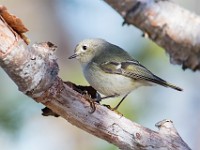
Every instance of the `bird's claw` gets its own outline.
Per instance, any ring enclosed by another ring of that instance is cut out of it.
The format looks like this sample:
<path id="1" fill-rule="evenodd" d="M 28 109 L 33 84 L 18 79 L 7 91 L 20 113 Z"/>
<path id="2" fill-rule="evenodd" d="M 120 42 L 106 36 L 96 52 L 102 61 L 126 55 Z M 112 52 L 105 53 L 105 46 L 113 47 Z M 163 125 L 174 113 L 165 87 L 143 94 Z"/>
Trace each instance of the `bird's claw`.
<path id="1" fill-rule="evenodd" d="M 85 99 L 89 102 L 91 110 L 92 111 L 89 111 L 90 114 L 94 113 L 96 109 L 95 102 L 97 102 L 93 99 L 92 99 L 90 94 L 88 94 L 88 91 L 83 91 L 82 94 L 83 94 Z"/>
<path id="2" fill-rule="evenodd" d="M 113 111 L 118 114 L 122 116 L 124 115 L 118 111 L 117 108 L 117 107 L 112 108 L 110 105 L 103 104 L 103 106 L 107 107 L 109 110 Z"/>

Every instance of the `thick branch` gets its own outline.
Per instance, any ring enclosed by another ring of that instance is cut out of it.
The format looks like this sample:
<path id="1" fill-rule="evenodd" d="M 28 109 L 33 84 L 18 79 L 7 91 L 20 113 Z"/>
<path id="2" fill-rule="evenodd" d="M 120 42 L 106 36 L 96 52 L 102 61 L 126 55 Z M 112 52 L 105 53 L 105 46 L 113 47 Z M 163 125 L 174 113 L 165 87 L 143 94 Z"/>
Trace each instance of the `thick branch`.
<path id="1" fill-rule="evenodd" d="M 169 53 L 170 57 L 172 63 L 181 64 L 184 69 L 189 68 L 193 70 L 200 70 L 200 30 L 199 26 L 200 22 L 200 17 L 182 8 L 170 1 L 166 0 L 103 0 L 111 6 L 124 18 L 126 23 L 132 24 L 141 29 L 144 33 L 148 35 L 148 37 L 161 46 Z"/>
<path id="2" fill-rule="evenodd" d="M 121 149 L 127 150 L 136 149 L 175 149 L 186 150 L 190 149 L 184 142 L 176 131 L 171 121 L 166 120 L 156 124 L 160 131 L 156 132 L 146 128 L 136 123 L 132 122 L 124 117 L 96 103 L 96 111 L 91 114 L 90 111 L 90 103 L 87 103 L 90 97 L 82 95 L 74 90 L 67 84 L 65 83 L 57 76 L 58 72 L 58 67 L 54 53 L 56 47 L 52 44 L 48 42 L 47 43 L 35 44 L 32 46 L 28 47 L 22 38 L 1 18 L 0 21 L 0 65 L 18 86 L 19 90 L 31 97 L 36 101 L 40 102 L 57 114 L 64 118 L 72 124 L 96 136 L 116 145 Z"/>

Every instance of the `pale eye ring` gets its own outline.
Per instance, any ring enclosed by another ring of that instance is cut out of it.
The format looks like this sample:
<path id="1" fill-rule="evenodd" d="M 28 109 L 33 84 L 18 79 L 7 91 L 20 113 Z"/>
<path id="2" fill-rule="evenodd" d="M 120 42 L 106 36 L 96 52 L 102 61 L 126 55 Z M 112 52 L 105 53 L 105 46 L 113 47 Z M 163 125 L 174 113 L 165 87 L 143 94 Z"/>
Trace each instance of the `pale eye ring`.
<path id="1" fill-rule="evenodd" d="M 83 50 L 87 50 L 87 46 L 85 45 L 83 45 L 82 48 Z"/>

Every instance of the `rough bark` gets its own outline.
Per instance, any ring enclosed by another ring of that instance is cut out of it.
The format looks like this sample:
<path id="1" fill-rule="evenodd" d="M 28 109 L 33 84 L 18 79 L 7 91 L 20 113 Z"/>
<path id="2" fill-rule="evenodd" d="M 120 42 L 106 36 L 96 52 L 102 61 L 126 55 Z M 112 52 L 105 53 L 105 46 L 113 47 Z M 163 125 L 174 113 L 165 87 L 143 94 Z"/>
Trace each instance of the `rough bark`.
<path id="1" fill-rule="evenodd" d="M 146 36 L 147 34 L 149 38 L 165 49 L 168 54 L 169 52 L 171 63 L 183 65 L 182 66 L 183 69 L 189 68 L 193 70 L 200 70 L 200 17 L 179 6 L 175 4 L 171 1 L 165 0 L 103 0 L 107 3 L 112 7 L 125 19 L 125 23 L 134 25 L 143 31 Z"/>
<path id="2" fill-rule="evenodd" d="M 83 95 L 77 91 L 88 90 L 89 94 L 91 92 L 90 88 L 76 86 L 62 81 L 57 75 L 59 70 L 54 53 L 56 46 L 49 42 L 43 43 L 37 43 L 31 46 L 27 46 L 27 38 L 24 38 L 20 32 L 19 28 L 15 29 L 1 16 L 0 19 L 0 65 L 10 77 L 17 85 L 20 91 L 34 99 L 34 100 L 43 104 L 49 109 L 53 111 L 53 115 L 56 116 L 60 115 L 62 117 L 72 124 L 86 131 L 115 145 L 121 149 L 127 150 L 136 149 L 175 149 L 186 150 L 190 149 L 187 145 L 181 138 L 174 127 L 172 121 L 166 120 L 160 122 L 156 125 L 159 129 L 158 132 L 151 130 L 131 121 L 101 105 L 95 104 L 96 109 L 92 114 L 90 111 L 91 107 L 91 103 L 87 102 L 92 98 L 87 94 Z M 76 91 L 72 89 L 76 87 Z M 14 16 L 9 16 L 7 19 Z M 92 95 L 95 95 L 94 90 Z"/>

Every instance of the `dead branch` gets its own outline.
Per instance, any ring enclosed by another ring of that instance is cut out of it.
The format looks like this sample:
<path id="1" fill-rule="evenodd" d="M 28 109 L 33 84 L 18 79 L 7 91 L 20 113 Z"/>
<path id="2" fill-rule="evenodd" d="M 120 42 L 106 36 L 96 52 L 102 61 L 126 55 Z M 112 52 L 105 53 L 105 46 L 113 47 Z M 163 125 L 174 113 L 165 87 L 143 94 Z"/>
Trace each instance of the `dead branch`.
<path id="1" fill-rule="evenodd" d="M 189 68 L 193 70 L 200 70 L 200 30 L 199 26 L 200 22 L 200 17 L 179 6 L 175 4 L 171 1 L 165 0 L 103 0 L 107 3 L 113 8 L 125 19 L 125 23 L 134 25 L 143 31 L 146 36 L 147 34 L 149 38 L 165 49 L 168 54 L 169 52 L 171 63 L 183 65 L 182 66 L 183 69 Z"/>
<path id="2" fill-rule="evenodd" d="M 59 115 L 72 124 L 90 133 L 111 143 L 124 150 L 141 149 L 173 149 L 188 150 L 190 149 L 184 141 L 180 137 L 170 120 L 165 120 L 155 125 L 159 128 L 158 132 L 151 130 L 131 121 L 101 105 L 96 104 L 96 110 L 94 113 L 90 113 L 90 103 L 87 101 L 92 99 L 89 95 L 81 95 L 83 87 L 76 86 L 73 84 L 65 83 L 57 76 L 59 70 L 54 52 L 56 48 L 51 42 L 41 43 L 37 43 L 31 46 L 27 46 L 28 40 L 21 35 L 22 31 L 17 28 L 14 29 L 9 23 L 5 21 L 6 19 L 1 16 L 0 21 L 0 65 L 10 77 L 17 85 L 20 91 L 34 99 L 35 101 L 43 104 L 55 113 L 51 114 L 46 108 L 43 112 L 47 115 L 52 115 L 57 116 Z M 9 18 L 19 19 L 9 14 Z M 91 90 L 88 88 L 85 88 L 90 94 Z M 15 26 L 22 26 L 21 22 Z M 79 89 L 74 90 L 75 87 Z"/>

